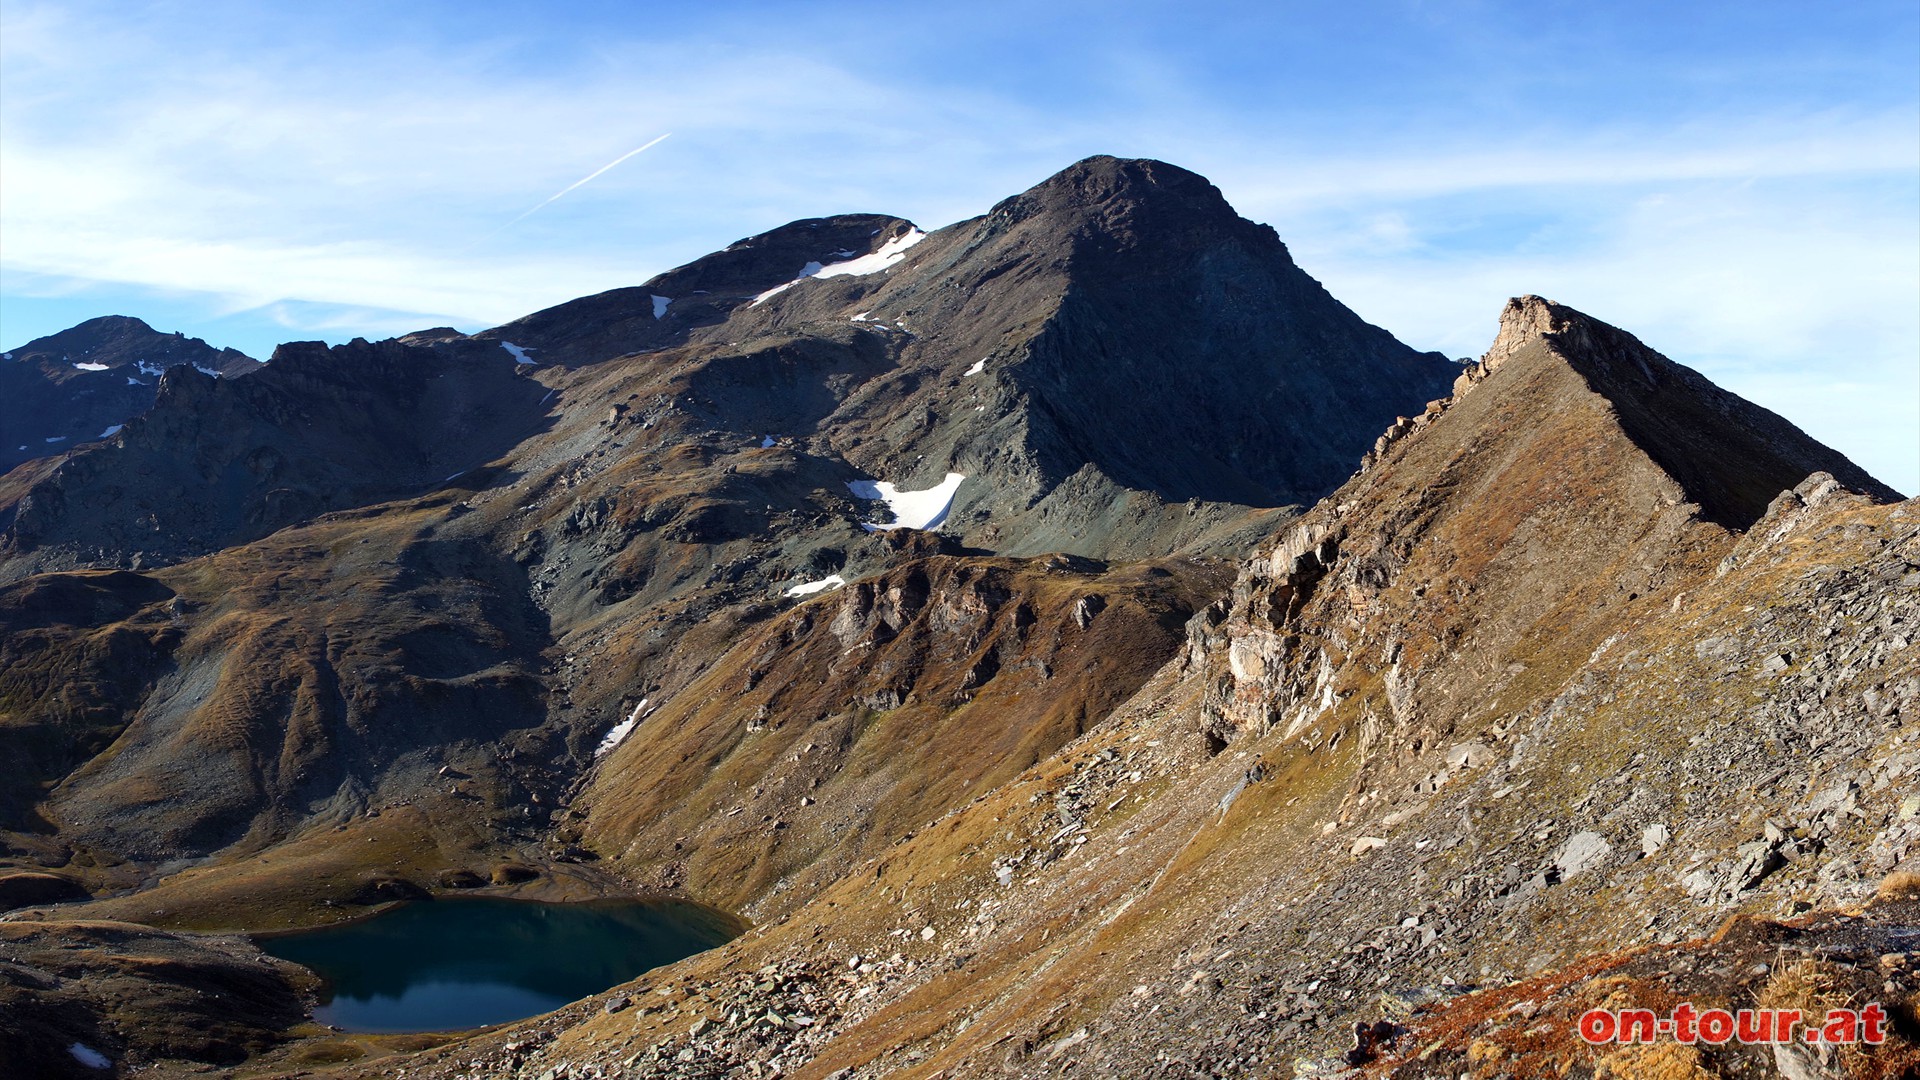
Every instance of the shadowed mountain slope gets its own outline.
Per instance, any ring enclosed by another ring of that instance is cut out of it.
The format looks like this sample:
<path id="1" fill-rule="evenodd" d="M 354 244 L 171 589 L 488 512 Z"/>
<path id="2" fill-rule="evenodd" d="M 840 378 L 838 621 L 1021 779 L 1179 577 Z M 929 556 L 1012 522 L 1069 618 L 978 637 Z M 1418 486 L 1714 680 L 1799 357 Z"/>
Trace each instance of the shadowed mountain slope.
<path id="1" fill-rule="evenodd" d="M 426 348 L 358 340 L 332 349 L 316 342 L 282 345 L 270 364 L 243 379 L 218 379 L 189 367 L 174 367 L 160 376 L 155 405 L 105 441 L 40 468 L 25 467 L 0 479 L 0 564 L 10 577 L 34 570 L 92 564 L 157 566 L 253 540 L 319 513 L 421 491 L 483 464 L 537 430 L 545 388 L 517 375 L 511 357 L 457 343 Z"/>

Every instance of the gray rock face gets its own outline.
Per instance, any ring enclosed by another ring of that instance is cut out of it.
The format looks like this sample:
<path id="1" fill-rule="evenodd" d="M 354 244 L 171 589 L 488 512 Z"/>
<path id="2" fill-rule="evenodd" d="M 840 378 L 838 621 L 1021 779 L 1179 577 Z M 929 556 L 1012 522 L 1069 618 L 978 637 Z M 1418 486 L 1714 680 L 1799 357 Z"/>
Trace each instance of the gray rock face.
<path id="1" fill-rule="evenodd" d="M 1446 759 L 1448 767 L 1455 770 L 1467 768 L 1484 768 L 1495 760 L 1494 751 L 1483 743 L 1476 741 L 1454 745 L 1448 752 Z"/>
<path id="2" fill-rule="evenodd" d="M 1554 857 L 1553 864 L 1561 880 L 1566 880 L 1596 867 L 1603 863 L 1611 853 L 1611 847 L 1600 833 L 1588 831 L 1571 836 Z"/>
<path id="3" fill-rule="evenodd" d="M 1785 861 L 1776 842 L 1768 840 L 1760 840 L 1741 845 L 1737 851 L 1734 865 L 1726 881 L 1725 891 L 1730 895 L 1737 895 L 1760 884 L 1767 876 L 1784 865 Z"/>
<path id="4" fill-rule="evenodd" d="M 1642 834 L 1641 841 L 1643 857 L 1650 857 L 1667 845 L 1671 838 L 1671 832 L 1665 824 L 1655 823 L 1646 827 Z"/>

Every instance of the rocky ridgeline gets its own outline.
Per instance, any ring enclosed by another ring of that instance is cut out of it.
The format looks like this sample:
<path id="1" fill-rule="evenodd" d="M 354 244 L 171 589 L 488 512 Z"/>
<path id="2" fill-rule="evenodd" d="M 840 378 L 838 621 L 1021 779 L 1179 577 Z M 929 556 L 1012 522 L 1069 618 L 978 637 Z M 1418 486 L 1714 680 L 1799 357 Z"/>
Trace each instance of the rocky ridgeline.
<path id="1" fill-rule="evenodd" d="M 108 439 L 154 405 L 160 376 L 174 367 L 190 366 L 209 375 L 231 378 L 250 374 L 262 365 L 234 349 L 216 349 L 200 339 L 159 332 L 137 318 L 106 315 L 0 353 L 0 475 L 24 463 L 61 455 L 82 445 Z"/>

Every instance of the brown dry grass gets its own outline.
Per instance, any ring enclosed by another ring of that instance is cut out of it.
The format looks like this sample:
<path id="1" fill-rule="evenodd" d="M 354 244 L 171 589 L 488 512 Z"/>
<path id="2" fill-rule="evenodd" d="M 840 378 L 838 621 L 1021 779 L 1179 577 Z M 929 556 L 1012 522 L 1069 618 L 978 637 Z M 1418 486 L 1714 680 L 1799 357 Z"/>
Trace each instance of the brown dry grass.
<path id="1" fill-rule="evenodd" d="M 1099 722 L 1167 661 L 1183 642 L 1178 617 L 1222 585 L 1215 573 L 1176 563 L 1169 577 L 1148 576 L 1142 567 L 1119 567 L 1100 575 L 1048 571 L 1042 561 L 933 557 L 800 606 L 754 629 L 651 715 L 602 766 L 590 792 L 575 805 L 588 810 L 588 841 L 631 873 L 686 889 L 713 904 L 736 909 L 763 899 L 784 878 L 803 896 L 946 812 L 1005 784 Z M 926 597 L 890 630 L 866 633 L 849 647 L 828 630 L 837 618 L 876 623 L 901 594 Z M 1070 615 L 1080 596 L 1108 597 L 1109 605 L 1082 631 Z"/>
<path id="2" fill-rule="evenodd" d="M 1860 1009 L 1879 997 L 1863 984 L 1860 972 L 1814 957 L 1805 957 L 1778 965 L 1756 998 L 1758 1008 L 1777 1010 L 1797 1010 L 1803 1015 L 1803 1027 L 1819 1025 L 1833 1009 Z M 1863 1044 L 1840 1044 L 1834 1060 L 1843 1075 L 1860 1080 L 1892 1080 L 1920 1075 L 1920 1048 L 1894 1030 L 1884 1044 L 1874 1047 Z M 1896 1014 L 1894 1024 L 1897 1029 L 1902 1018 L 1910 1025 L 1914 1003 L 1880 1002 L 1881 1006 Z"/>
<path id="3" fill-rule="evenodd" d="M 1920 873 L 1904 870 L 1899 870 L 1887 875 L 1878 886 L 1875 897 L 1875 902 L 1890 902 L 1904 900 L 1920 900 Z"/>
<path id="4" fill-rule="evenodd" d="M 1694 1046 L 1669 1042 L 1625 1047 L 1604 1056 L 1595 1066 L 1594 1080 L 1714 1080 L 1714 1075 L 1702 1066 L 1703 1056 Z"/>

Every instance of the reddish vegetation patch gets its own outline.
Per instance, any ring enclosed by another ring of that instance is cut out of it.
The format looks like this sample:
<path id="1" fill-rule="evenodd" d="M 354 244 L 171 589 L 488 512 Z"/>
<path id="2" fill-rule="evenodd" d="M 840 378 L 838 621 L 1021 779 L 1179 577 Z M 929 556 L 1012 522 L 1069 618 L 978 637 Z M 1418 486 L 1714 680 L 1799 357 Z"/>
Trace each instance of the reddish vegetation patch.
<path id="1" fill-rule="evenodd" d="M 1571 966 L 1504 987 L 1470 994 L 1422 1016 L 1392 1044 L 1392 1052 L 1367 1066 L 1366 1075 L 1408 1080 L 1457 1076 L 1564 1077 L 1577 1065 L 1617 1078 L 1706 1078 L 1769 1074 L 1775 1063 L 1771 1045 L 1681 1043 L 1667 1035 L 1643 1045 L 1589 1044 L 1579 1035 L 1579 1018 L 1590 1009 L 1651 1011 L 1657 1019 L 1671 1017 L 1676 1006 L 1689 1002 L 1695 1010 L 1792 1009 L 1823 1019 L 1830 1007 L 1860 1009 L 1877 1002 L 1890 1018 L 1889 1038 L 1880 1046 L 1849 1045 L 1834 1052 L 1835 1067 L 1852 1077 L 1901 1078 L 1920 1070 L 1920 1014 L 1916 1010 L 1920 973 L 1912 945 L 1920 917 L 1920 901 L 1883 902 L 1860 913 L 1818 913 L 1788 922 L 1737 917 L 1710 939 L 1592 956 Z"/>

